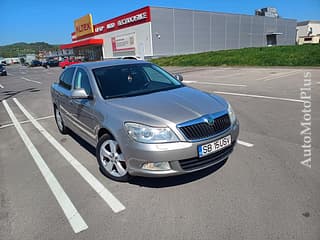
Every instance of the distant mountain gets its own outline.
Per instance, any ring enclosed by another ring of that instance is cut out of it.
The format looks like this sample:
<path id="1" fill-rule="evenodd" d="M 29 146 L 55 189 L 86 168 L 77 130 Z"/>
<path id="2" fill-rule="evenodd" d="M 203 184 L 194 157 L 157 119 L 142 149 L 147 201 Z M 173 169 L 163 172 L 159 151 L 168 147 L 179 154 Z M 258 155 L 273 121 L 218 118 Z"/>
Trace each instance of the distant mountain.
<path id="1" fill-rule="evenodd" d="M 47 43 L 43 42 L 29 43 L 19 42 L 21 43 L 15 43 L 10 45 L 0 46 L 0 57 L 5 57 L 3 58 L 12 57 L 19 57 L 28 54 L 37 54 L 42 51 L 51 51 L 59 49 L 59 45 L 51 45 Z"/>

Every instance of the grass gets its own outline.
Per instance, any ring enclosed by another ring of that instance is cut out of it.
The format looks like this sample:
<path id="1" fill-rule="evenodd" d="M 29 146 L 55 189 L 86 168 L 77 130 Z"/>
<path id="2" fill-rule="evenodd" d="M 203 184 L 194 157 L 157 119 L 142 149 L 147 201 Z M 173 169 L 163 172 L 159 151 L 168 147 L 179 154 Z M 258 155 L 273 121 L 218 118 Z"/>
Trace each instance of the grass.
<path id="1" fill-rule="evenodd" d="M 232 50 L 226 50 L 186 55 L 181 55 L 170 57 L 164 57 L 151 60 L 156 64 L 164 66 L 320 66 L 320 43 L 315 45 L 285 46 L 262 47 L 258 48 L 248 48 Z"/>

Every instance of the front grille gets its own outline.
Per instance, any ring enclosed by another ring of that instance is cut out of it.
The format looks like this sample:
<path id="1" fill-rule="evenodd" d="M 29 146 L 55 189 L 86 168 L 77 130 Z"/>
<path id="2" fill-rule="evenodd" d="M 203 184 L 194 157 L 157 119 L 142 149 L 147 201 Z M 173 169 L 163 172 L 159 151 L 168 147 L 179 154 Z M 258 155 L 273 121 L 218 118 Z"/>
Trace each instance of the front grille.
<path id="1" fill-rule="evenodd" d="M 208 166 L 213 165 L 223 159 L 224 159 L 233 151 L 234 143 L 232 145 L 220 150 L 217 152 L 201 158 L 193 158 L 179 161 L 181 168 L 186 171 L 194 170 L 204 168 Z"/>
<path id="2" fill-rule="evenodd" d="M 206 122 L 203 122 L 187 126 L 184 126 L 179 128 L 188 140 L 196 140 L 208 138 L 213 136 L 225 130 L 230 127 L 231 124 L 230 119 L 228 114 L 226 114 L 222 116 L 215 119 L 214 120 L 214 124 L 210 124 Z"/>

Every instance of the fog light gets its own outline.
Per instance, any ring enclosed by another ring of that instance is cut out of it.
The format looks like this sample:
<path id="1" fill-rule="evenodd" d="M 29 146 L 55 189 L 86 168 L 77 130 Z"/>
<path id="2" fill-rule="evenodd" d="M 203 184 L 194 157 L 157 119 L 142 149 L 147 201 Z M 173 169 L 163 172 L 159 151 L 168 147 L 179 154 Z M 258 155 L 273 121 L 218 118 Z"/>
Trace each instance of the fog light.
<path id="1" fill-rule="evenodd" d="M 155 162 L 151 163 L 145 163 L 142 167 L 142 169 L 156 171 L 166 170 L 170 170 L 171 169 L 169 163 L 167 162 Z"/>

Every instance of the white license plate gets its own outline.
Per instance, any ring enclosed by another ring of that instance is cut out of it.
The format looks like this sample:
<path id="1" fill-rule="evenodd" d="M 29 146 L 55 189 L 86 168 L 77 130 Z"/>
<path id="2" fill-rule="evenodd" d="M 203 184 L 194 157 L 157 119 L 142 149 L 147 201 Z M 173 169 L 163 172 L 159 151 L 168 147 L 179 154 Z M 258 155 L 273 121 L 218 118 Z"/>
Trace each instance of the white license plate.
<path id="1" fill-rule="evenodd" d="M 203 157 L 209 154 L 211 154 L 228 146 L 231 145 L 231 135 L 229 135 L 213 142 L 198 146 L 198 153 L 199 157 Z"/>

